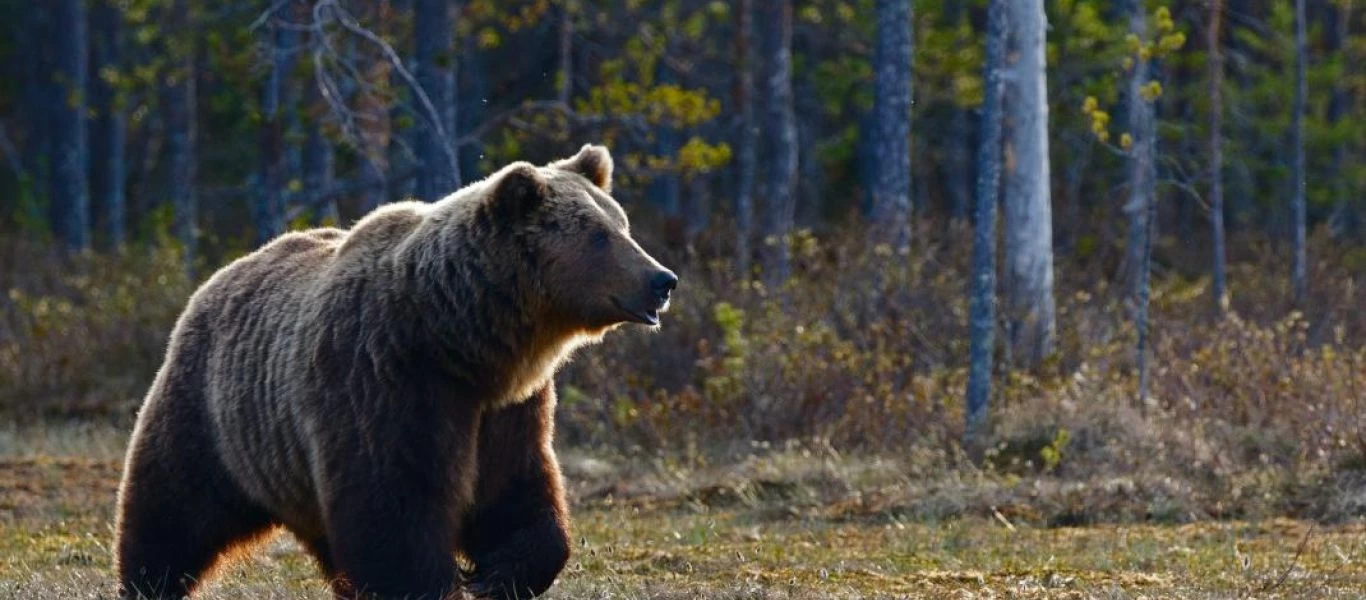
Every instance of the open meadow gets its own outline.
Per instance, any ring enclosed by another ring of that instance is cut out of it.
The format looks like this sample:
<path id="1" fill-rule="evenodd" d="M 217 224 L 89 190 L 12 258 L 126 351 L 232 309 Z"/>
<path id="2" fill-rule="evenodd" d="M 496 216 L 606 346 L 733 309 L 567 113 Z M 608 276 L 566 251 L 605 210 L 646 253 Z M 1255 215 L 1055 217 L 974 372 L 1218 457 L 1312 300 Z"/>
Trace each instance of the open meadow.
<path id="1" fill-rule="evenodd" d="M 755 454 L 740 464 L 687 472 L 614 466 L 601 459 L 566 451 L 566 473 L 574 497 L 575 556 L 548 598 L 682 599 L 687 598 L 1360 598 L 1366 594 L 1366 523 L 1329 524 L 1285 518 L 1051 527 L 1028 519 L 1023 506 L 960 506 L 955 517 L 931 518 L 948 498 L 908 494 L 893 461 L 849 458 L 789 449 Z M 122 432 L 113 428 L 66 425 L 0 433 L 0 599 L 46 599 L 113 598 L 110 545 Z M 329 597 L 319 572 L 288 534 L 282 534 L 222 567 L 202 598 L 321 599 Z"/>

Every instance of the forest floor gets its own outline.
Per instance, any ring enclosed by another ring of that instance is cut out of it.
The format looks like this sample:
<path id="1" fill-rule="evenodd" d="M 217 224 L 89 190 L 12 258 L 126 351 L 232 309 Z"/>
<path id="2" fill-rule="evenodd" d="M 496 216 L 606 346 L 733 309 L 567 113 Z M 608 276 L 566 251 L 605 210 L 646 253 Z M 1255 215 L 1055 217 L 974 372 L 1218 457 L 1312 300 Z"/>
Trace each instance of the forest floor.
<path id="1" fill-rule="evenodd" d="M 795 598 L 1366 598 L 1366 523 L 1326 524 L 1275 518 L 1253 521 L 1210 521 L 1165 525 L 1147 524 L 1041 527 L 1014 522 L 1002 513 L 935 521 L 905 519 L 892 514 L 856 513 L 833 506 L 793 505 L 751 495 L 717 494 L 714 488 L 697 487 L 689 494 L 631 492 L 627 483 L 575 487 L 575 555 L 549 598 Z M 0 599 L 112 598 L 111 552 L 113 505 L 120 472 L 121 434 L 111 429 L 78 427 L 30 432 L 0 429 Z M 328 598 L 325 585 L 314 566 L 287 534 L 283 534 L 220 570 L 201 598 Z M 592 468 L 566 468 L 570 480 Z"/>

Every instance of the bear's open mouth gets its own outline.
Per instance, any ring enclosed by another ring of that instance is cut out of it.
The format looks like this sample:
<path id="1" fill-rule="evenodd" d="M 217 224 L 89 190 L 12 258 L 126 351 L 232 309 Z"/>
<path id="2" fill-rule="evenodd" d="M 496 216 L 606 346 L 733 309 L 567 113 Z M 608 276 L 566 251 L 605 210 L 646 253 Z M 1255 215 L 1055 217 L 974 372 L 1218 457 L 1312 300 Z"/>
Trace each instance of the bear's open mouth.
<path id="1" fill-rule="evenodd" d="M 659 316 L 658 309 L 651 309 L 643 311 L 635 310 L 629 308 L 615 297 L 611 297 L 613 304 L 624 313 L 630 316 L 632 321 L 652 326 L 659 324 Z"/>

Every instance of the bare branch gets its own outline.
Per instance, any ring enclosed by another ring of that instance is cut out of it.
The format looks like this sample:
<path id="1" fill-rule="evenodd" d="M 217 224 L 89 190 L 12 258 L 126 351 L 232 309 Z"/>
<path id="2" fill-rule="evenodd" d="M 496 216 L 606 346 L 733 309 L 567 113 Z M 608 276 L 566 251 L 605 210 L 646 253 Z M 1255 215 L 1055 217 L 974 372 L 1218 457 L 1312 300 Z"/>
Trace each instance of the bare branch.
<path id="1" fill-rule="evenodd" d="M 361 26 L 336 0 L 320 0 L 314 9 L 315 20 L 321 21 L 321 17 L 324 7 L 329 8 L 334 19 L 346 29 L 377 46 L 383 53 L 397 73 L 410 87 L 422 105 L 426 119 L 435 131 L 436 135 L 443 141 L 441 145 L 452 170 L 458 170 L 458 156 L 450 132 L 446 132 L 436 109 L 426 92 L 408 69 L 404 65 L 402 60 L 390 45 L 377 35 Z"/>
<path id="2" fill-rule="evenodd" d="M 291 2 L 291 0 L 277 0 L 259 15 L 248 27 L 248 31 L 253 32 L 266 24 L 283 7 Z"/>

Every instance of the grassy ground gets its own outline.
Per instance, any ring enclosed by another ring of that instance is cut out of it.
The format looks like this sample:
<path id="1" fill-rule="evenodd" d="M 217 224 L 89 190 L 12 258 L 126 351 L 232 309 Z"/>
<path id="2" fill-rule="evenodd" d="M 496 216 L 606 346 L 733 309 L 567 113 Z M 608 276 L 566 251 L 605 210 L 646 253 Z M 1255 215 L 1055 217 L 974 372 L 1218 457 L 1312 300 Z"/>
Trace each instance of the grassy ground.
<path id="1" fill-rule="evenodd" d="M 778 486 L 772 473 L 761 483 L 720 486 L 684 481 L 667 486 L 622 482 L 637 476 L 593 467 L 592 459 L 568 453 L 567 466 L 575 492 L 576 555 L 552 593 L 552 598 L 861 598 L 865 597 L 1040 598 L 1366 598 L 1366 522 L 1328 525 L 1291 520 L 1211 521 L 1178 525 L 1108 525 L 1078 528 L 1032 527 L 1000 513 L 935 521 L 899 519 L 893 512 L 853 511 L 839 502 L 782 501 L 801 492 L 755 494 L 753 490 Z M 107 598 L 112 592 L 110 546 L 114 495 L 119 475 L 120 432 L 97 427 L 65 426 L 56 429 L 0 430 L 0 598 Z M 327 598 L 325 586 L 311 562 L 285 533 L 221 570 L 207 589 L 209 598 Z"/>

